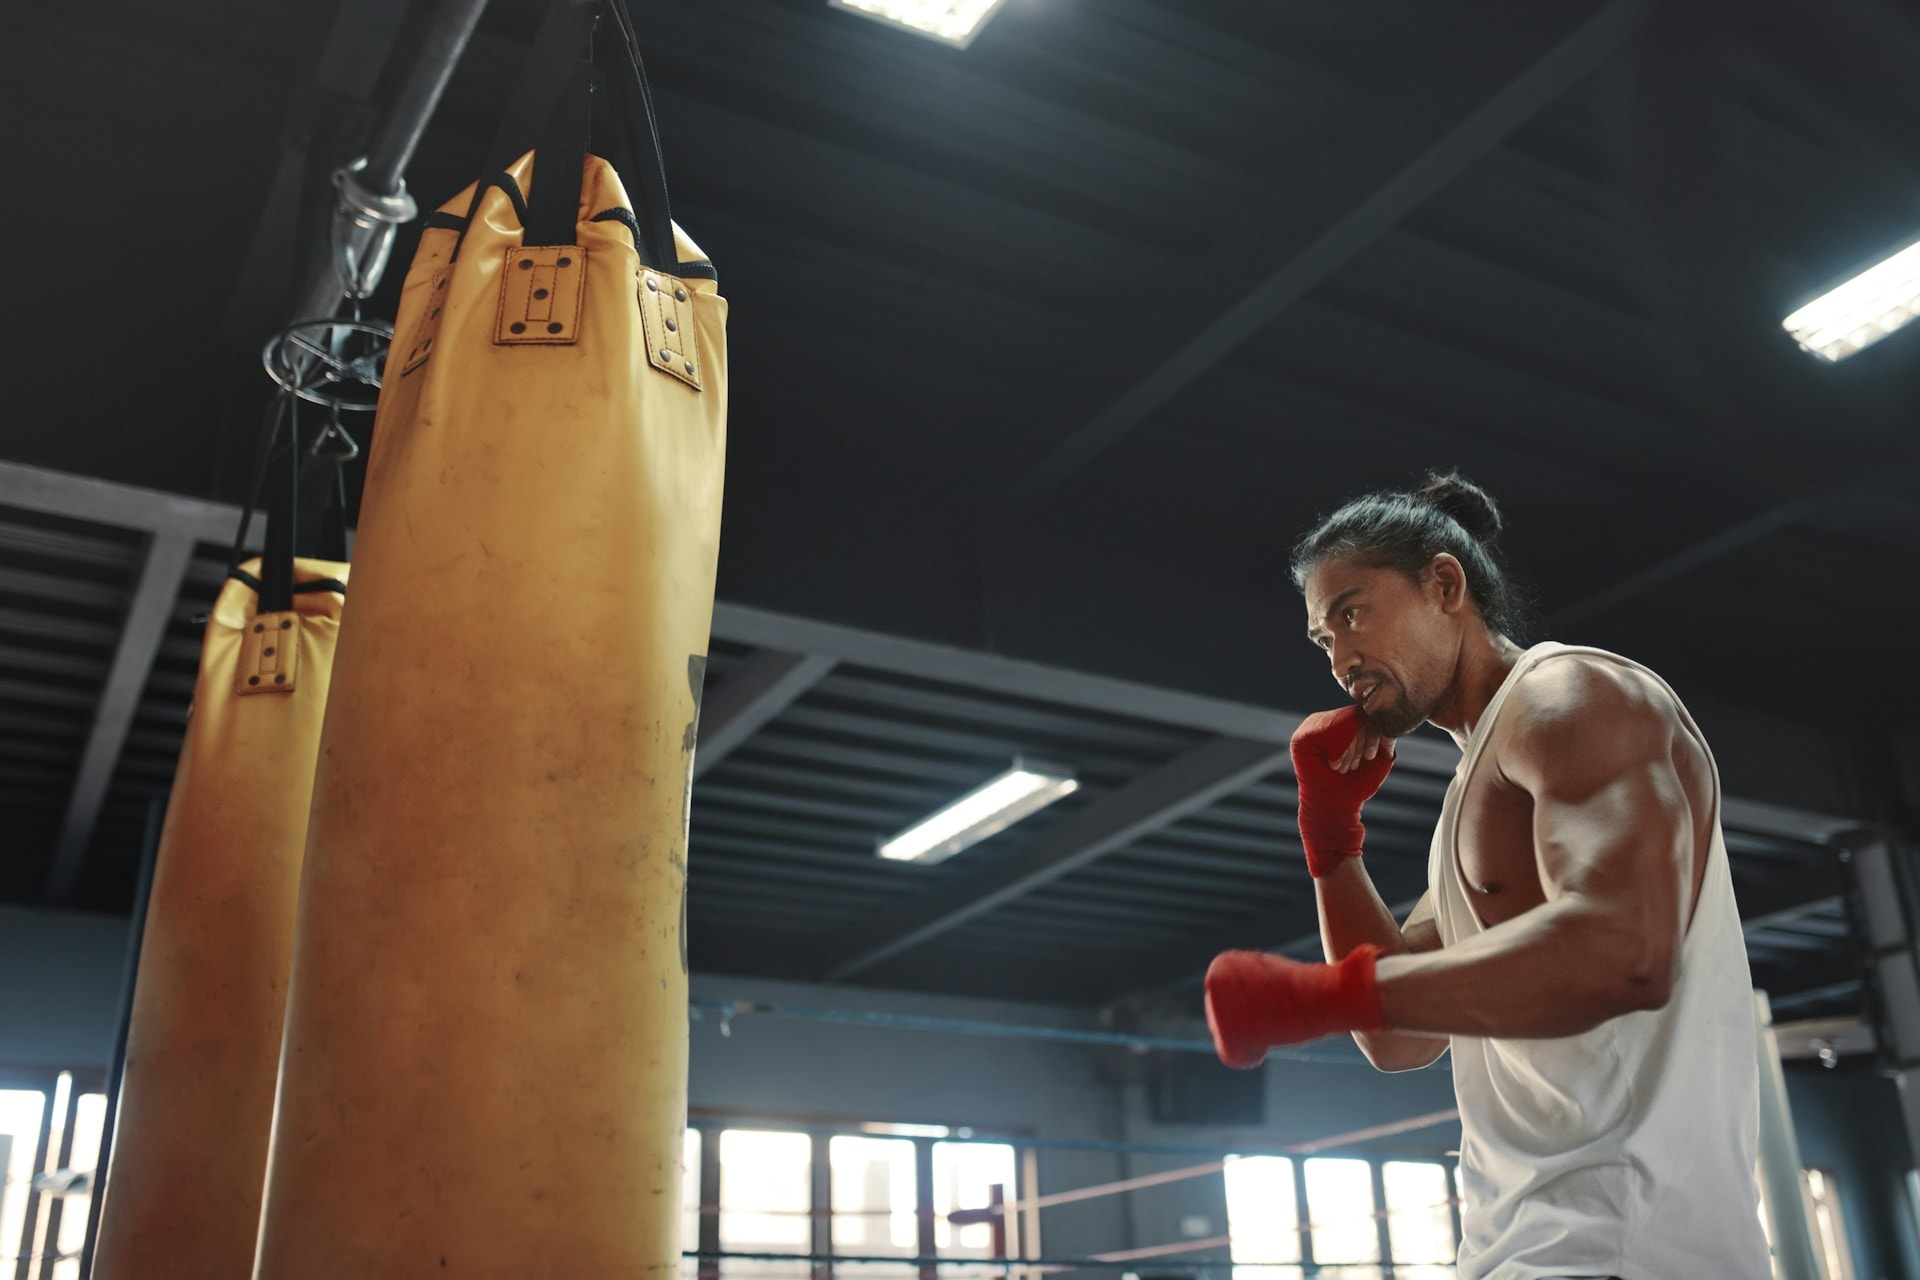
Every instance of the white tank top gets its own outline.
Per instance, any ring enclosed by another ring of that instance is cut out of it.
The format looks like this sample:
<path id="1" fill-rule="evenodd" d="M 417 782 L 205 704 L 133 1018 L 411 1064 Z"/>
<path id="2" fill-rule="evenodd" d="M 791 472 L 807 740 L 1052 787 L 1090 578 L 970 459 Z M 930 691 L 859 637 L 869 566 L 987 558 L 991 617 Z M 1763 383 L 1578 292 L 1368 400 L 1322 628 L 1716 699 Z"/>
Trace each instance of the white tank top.
<path id="1" fill-rule="evenodd" d="M 1545 1041 L 1452 1037 L 1453 1073 L 1463 1129 L 1460 1159 L 1463 1240 L 1457 1260 L 1460 1280 L 1520 1280 L 1585 1275 L 1637 1280 L 1767 1280 L 1771 1267 L 1758 1213 L 1756 1171 L 1758 1088 L 1751 980 L 1720 822 L 1719 778 L 1708 751 L 1714 781 L 1712 843 L 1696 909 L 1683 946 L 1677 985 L 1665 1009 L 1625 1014 L 1581 1035 Z M 1432 844 L 1430 877 L 1440 938 L 1448 947 L 1484 931 L 1463 885 L 1456 845 L 1462 799 L 1508 696 L 1525 674 L 1544 662 L 1572 654 L 1614 662 L 1666 683 L 1639 665 L 1604 651 L 1548 643 L 1527 650 L 1499 689 L 1467 743 Z M 1707 753 L 1706 741 L 1682 706 L 1683 727 Z"/>

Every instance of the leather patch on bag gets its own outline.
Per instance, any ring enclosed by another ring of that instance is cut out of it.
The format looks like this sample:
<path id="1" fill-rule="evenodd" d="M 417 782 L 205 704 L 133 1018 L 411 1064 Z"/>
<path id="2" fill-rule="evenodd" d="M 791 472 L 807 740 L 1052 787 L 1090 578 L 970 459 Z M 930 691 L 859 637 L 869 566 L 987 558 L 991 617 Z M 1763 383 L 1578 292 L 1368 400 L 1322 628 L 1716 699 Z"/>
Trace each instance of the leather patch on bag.
<path id="1" fill-rule="evenodd" d="M 403 377 L 426 363 L 431 356 L 446 298 L 447 288 L 451 275 L 451 268 L 443 268 L 432 275 L 432 291 L 414 328 L 409 346 L 400 372 Z"/>
<path id="2" fill-rule="evenodd" d="M 238 695 L 291 692 L 296 689 L 300 631 L 299 616 L 292 612 L 258 614 L 243 632 L 243 646 L 236 676 L 235 691 Z"/>
<path id="3" fill-rule="evenodd" d="M 509 248 L 506 252 L 495 338 L 496 345 L 573 345 L 577 340 L 584 298 L 586 251 L 578 246 L 547 246 L 526 248 Z"/>
<path id="4" fill-rule="evenodd" d="M 650 364 L 698 390 L 704 386 L 690 291 L 682 280 L 643 268 L 637 291 Z"/>

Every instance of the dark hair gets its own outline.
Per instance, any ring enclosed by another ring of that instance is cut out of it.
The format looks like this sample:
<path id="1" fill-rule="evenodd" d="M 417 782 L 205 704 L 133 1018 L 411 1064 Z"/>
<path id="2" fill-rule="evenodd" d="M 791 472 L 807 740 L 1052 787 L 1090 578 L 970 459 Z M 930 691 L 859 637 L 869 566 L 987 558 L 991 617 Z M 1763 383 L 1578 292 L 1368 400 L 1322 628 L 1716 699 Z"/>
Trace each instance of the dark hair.
<path id="1" fill-rule="evenodd" d="M 1351 557 L 1370 567 L 1397 569 L 1416 580 L 1437 555 L 1448 552 L 1463 566 L 1468 589 L 1487 627 L 1510 637 L 1525 625 L 1528 608 L 1504 566 L 1497 544 L 1504 525 L 1496 504 L 1486 492 L 1457 473 L 1432 473 L 1417 491 L 1379 491 L 1348 502 L 1301 539 L 1293 549 L 1291 565 L 1295 586 L 1303 586 L 1310 571 L 1332 557 Z"/>

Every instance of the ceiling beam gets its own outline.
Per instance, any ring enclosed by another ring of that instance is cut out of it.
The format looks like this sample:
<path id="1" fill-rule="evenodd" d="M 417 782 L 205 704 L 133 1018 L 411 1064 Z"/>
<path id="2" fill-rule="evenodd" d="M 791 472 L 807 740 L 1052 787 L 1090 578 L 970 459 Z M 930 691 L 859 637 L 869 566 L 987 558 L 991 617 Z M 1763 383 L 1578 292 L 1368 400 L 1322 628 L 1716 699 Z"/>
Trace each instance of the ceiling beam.
<path id="1" fill-rule="evenodd" d="M 1019 698 L 1284 746 L 1303 719 L 1302 713 L 1149 685 L 721 601 L 714 606 L 713 638 L 754 648 L 806 654 L 866 668 L 965 687 L 993 695 Z M 240 515 L 238 507 L 0 460 L 0 504 L 140 530 L 182 529 L 207 542 L 230 541 Z M 1858 820 L 1730 797 L 1722 802 L 1726 827 L 1798 841 L 1822 843 L 1859 826 Z M 1396 768 L 1451 778 L 1459 759 L 1455 747 L 1430 735 L 1414 735 L 1399 742 Z"/>
<path id="2" fill-rule="evenodd" d="M 1285 745 L 1305 717 L 1300 713 L 1178 691 L 970 650 L 721 602 L 714 608 L 713 635 L 728 642 L 828 656 L 855 666 L 963 686 L 993 694 L 1024 698 L 1229 736 Z M 1402 740 L 1397 754 L 1401 766 L 1451 776 L 1459 757 L 1452 745 L 1424 736 Z"/>
<path id="3" fill-rule="evenodd" d="M 230 542 L 236 533 L 240 512 L 236 506 L 121 484 L 105 480 L 11 462 L 0 462 L 0 506 L 157 534 L 182 534 L 217 544 Z"/>
<path id="4" fill-rule="evenodd" d="M 1643 0 L 1613 0 L 1574 7 L 1507 0 L 1491 11 L 1476 10 L 1453 44 L 1420 67 L 1354 126 L 1330 138 L 1322 159 L 1287 174 L 1288 204 L 1246 211 L 1208 258 L 1221 264 L 1224 289 L 1196 297 L 1208 273 L 1169 271 L 1155 315 L 1196 315 L 1203 321 L 1197 331 L 1174 331 L 1180 345 L 1117 388 L 1111 398 L 990 504 L 989 529 L 1032 504 L 1118 442 L 1330 275 L 1461 174 L 1626 44 L 1639 23 Z"/>
<path id="5" fill-rule="evenodd" d="M 71 896 L 89 848 L 100 813 L 197 543 L 190 531 L 171 529 L 152 534 L 77 771 L 43 893 L 48 903 L 61 904 Z"/>
<path id="6" fill-rule="evenodd" d="M 1858 976 L 1840 979 L 1807 989 L 1797 990 L 1784 994 L 1769 993 L 1769 1002 L 1776 1014 L 1783 1010 L 1794 1009 L 1858 998 L 1861 992 L 1862 984 Z"/>
<path id="7" fill-rule="evenodd" d="M 1289 764 L 1287 748 L 1269 742 L 1223 737 L 1212 739 L 1148 773 L 1065 820 L 1011 858 L 954 883 L 941 886 L 890 915 L 884 924 L 852 942 L 828 967 L 828 978 L 839 981 L 939 936 L 1212 803 Z"/>
<path id="8" fill-rule="evenodd" d="M 693 776 L 698 780 L 823 679 L 837 664 L 832 658 L 765 649 L 753 655 L 746 664 L 729 674 L 703 701 Z"/>
<path id="9" fill-rule="evenodd" d="M 1669 555 L 1621 581 L 1555 613 L 1551 625 L 1560 628 L 1579 623 L 1614 610 L 1643 595 L 1700 570 L 1748 546 L 1830 508 L 1865 497 L 1883 483 L 1878 479 L 1866 482 L 1831 486 L 1782 502 L 1701 541 Z"/>

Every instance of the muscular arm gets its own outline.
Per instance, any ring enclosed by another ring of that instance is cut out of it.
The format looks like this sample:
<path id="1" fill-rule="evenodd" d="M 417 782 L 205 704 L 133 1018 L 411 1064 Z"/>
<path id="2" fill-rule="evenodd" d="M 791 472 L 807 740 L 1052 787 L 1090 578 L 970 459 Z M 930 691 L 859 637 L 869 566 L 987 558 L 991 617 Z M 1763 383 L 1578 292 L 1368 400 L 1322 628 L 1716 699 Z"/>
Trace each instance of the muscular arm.
<path id="1" fill-rule="evenodd" d="M 1547 903 L 1459 945 L 1432 953 L 1381 958 L 1377 970 L 1386 1021 L 1402 1033 L 1458 1034 L 1505 1038 L 1548 1038 L 1580 1034 L 1626 1012 L 1663 1007 L 1671 994 L 1694 885 L 1693 818 L 1674 753 L 1697 750 L 1682 734 L 1672 701 L 1639 676 L 1570 663 L 1509 708 L 1514 718 L 1494 761 L 1505 781 L 1533 799 L 1535 852 Z"/>
<path id="2" fill-rule="evenodd" d="M 1424 896 L 1409 915 L 1405 927 L 1397 925 L 1358 859 L 1350 857 L 1332 873 L 1316 881 L 1320 926 L 1327 960 L 1338 961 L 1359 946 L 1370 943 L 1380 948 L 1384 957 L 1435 951 L 1440 947 L 1430 895 Z M 1446 1037 L 1385 1031 L 1355 1033 L 1355 1040 L 1371 1063 L 1381 1071 L 1396 1072 L 1422 1068 L 1437 1060 L 1449 1045 Z"/>

